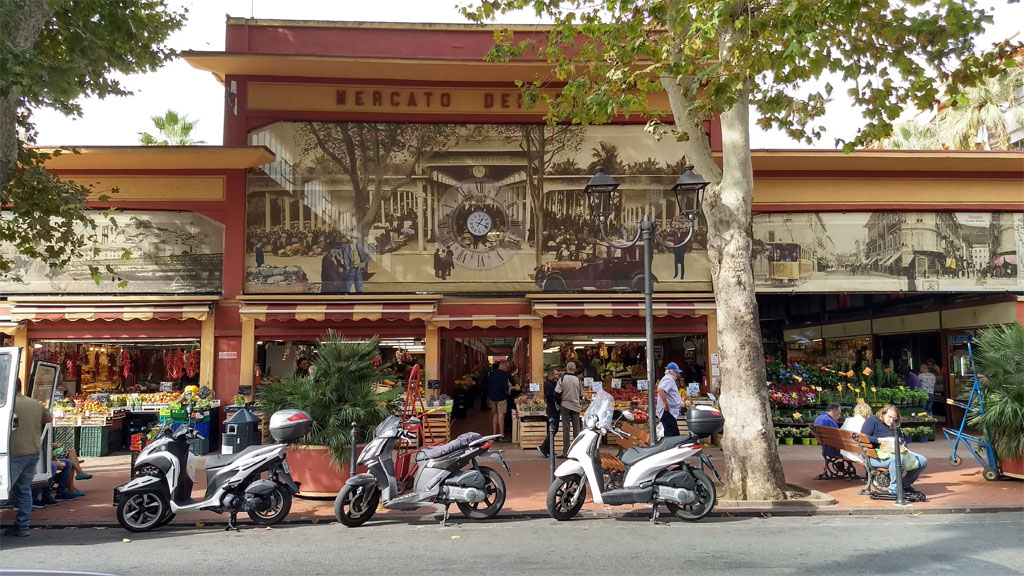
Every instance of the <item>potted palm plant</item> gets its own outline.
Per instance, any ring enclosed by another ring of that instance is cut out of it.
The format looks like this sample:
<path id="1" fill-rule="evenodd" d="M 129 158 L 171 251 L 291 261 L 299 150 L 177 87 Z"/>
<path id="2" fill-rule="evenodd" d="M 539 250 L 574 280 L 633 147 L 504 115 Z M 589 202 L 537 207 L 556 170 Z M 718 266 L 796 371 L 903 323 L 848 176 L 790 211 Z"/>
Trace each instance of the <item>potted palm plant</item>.
<path id="1" fill-rule="evenodd" d="M 1024 325 L 1013 323 L 984 329 L 979 335 L 977 345 L 976 368 L 983 377 L 980 381 L 985 413 L 974 415 L 968 423 L 979 428 L 987 427 L 992 439 L 994 449 L 1000 460 L 1000 468 L 1004 474 L 1024 479 L 1024 353 Z"/>
<path id="2" fill-rule="evenodd" d="M 259 386 L 256 397 L 268 414 L 290 406 L 309 413 L 313 421 L 310 433 L 289 454 L 288 460 L 295 480 L 301 483 L 301 494 L 309 496 L 335 496 L 347 478 L 352 423 L 356 422 L 362 435 L 372 429 L 394 412 L 394 404 L 401 393 L 400 389 L 381 390 L 374 384 L 383 379 L 382 366 L 373 366 L 378 353 L 377 337 L 367 341 L 345 340 L 331 329 L 318 343 L 309 376 L 290 376 Z"/>

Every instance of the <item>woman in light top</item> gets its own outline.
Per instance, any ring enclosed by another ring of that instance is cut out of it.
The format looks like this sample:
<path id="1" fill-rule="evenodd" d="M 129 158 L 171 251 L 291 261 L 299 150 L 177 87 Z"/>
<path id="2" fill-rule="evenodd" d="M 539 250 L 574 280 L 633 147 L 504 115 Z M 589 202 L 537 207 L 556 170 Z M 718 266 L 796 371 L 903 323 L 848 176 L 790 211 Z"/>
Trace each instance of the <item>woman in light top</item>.
<path id="1" fill-rule="evenodd" d="M 854 415 L 844 420 L 841 430 L 853 432 L 860 432 L 866 419 L 871 415 L 871 407 L 863 402 L 859 402 L 854 408 Z M 861 454 L 854 453 L 843 449 L 840 453 L 846 458 L 858 462 L 862 462 L 863 458 Z"/>

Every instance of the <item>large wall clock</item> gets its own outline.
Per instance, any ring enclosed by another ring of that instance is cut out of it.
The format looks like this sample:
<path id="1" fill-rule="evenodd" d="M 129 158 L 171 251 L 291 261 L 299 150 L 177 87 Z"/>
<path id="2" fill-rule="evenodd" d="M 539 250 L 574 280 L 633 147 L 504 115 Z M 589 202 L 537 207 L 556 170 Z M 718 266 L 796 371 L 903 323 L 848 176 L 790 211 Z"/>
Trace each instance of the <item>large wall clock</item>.
<path id="1" fill-rule="evenodd" d="M 480 270 L 496 268 L 511 260 L 520 248 L 526 236 L 522 207 L 516 190 L 487 179 L 477 178 L 461 182 L 447 189 L 440 197 L 436 233 L 437 242 L 443 250 L 452 250 L 455 264 L 464 268 Z"/>

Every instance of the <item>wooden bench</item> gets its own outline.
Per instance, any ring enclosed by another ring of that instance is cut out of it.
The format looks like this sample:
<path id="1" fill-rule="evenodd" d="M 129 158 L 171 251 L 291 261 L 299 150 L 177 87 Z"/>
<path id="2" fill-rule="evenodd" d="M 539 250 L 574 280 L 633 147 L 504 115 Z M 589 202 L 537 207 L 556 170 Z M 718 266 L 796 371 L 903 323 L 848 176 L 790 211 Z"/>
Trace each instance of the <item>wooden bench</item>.
<path id="1" fill-rule="evenodd" d="M 824 472 L 814 479 L 862 479 L 857 472 L 857 465 L 866 469 L 865 488 L 859 491 L 858 495 L 867 495 L 875 499 L 890 499 L 894 498 L 888 493 L 889 475 L 888 468 L 876 468 L 870 465 L 870 459 L 878 459 L 878 455 L 868 436 L 857 432 L 816 425 L 812 425 L 812 429 L 817 437 L 825 463 Z M 842 455 L 841 450 L 861 455 L 863 461 L 852 460 Z M 837 451 L 837 455 L 829 454 L 827 448 L 832 448 Z"/>

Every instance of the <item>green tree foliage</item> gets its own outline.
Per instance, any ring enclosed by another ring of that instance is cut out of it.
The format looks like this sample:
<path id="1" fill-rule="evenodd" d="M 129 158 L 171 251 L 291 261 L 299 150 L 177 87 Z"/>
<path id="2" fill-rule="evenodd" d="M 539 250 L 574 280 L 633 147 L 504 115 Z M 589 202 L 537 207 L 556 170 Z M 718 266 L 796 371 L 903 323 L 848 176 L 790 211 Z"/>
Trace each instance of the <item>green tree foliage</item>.
<path id="1" fill-rule="evenodd" d="M 753 178 L 749 139 L 751 106 L 757 111 L 759 127 L 780 129 L 797 141 L 814 142 L 826 132 L 821 120 L 836 89 L 844 90 L 864 120 L 855 136 L 834 141 L 846 151 L 889 137 L 894 122 L 908 104 L 927 110 L 998 73 L 1014 48 L 1008 41 L 983 52 L 975 41 L 993 17 L 971 0 L 692 0 L 489 0 L 461 8 L 468 19 L 484 23 L 513 10 L 528 9 L 555 24 L 528 32 L 498 27 L 490 60 L 542 59 L 552 66 L 545 76 L 519 79 L 526 103 L 545 106 L 550 122 L 606 123 L 638 113 L 648 120 L 648 129 L 660 136 L 673 135 L 684 144 L 685 157 L 710 184 L 704 202 L 711 273 L 716 299 L 722 386 L 721 404 L 725 417 L 726 495 L 743 499 L 777 499 L 786 497 L 786 486 L 774 441 L 751 265 L 751 213 Z M 722 128 L 722 165 L 717 164 L 704 124 L 718 117 Z M 667 94 L 669 107 L 652 105 L 651 92 Z"/>
<path id="2" fill-rule="evenodd" d="M 974 427 L 987 427 L 991 434 L 994 448 L 1001 460 L 1011 460 L 1024 456 L 1024 325 L 1012 323 L 983 330 L 978 338 L 976 362 L 978 371 L 984 376 L 981 383 L 985 414 L 974 416 L 969 423 Z"/>
<path id="3" fill-rule="evenodd" d="M 85 97 L 123 96 L 130 93 L 119 81 L 119 75 L 153 71 L 174 55 L 164 44 L 170 34 L 184 25 L 184 14 L 169 9 L 165 0 L 0 0 L 0 206 L 13 211 L 12 217 L 0 218 L 0 245 L 12 246 L 22 257 L 46 259 L 52 266 L 62 266 L 73 258 L 82 256 L 94 225 L 86 210 L 87 188 L 48 173 L 44 167 L 52 153 L 27 148 L 36 141 L 30 110 L 49 107 L 70 115 L 81 115 L 80 100 Z M 9 276 L 14 266 L 9 250 L 0 251 L 0 276 Z M 94 270 L 93 278 L 99 278 L 100 271 Z"/>
<path id="4" fill-rule="evenodd" d="M 199 122 L 190 120 L 187 115 L 179 115 L 176 111 L 168 109 L 163 116 L 154 116 L 150 118 L 158 132 L 156 136 L 146 132 L 139 132 L 139 140 L 142 145 L 149 146 L 187 146 L 203 144 L 206 142 L 191 139 L 191 134 Z"/>
<path id="5" fill-rule="evenodd" d="M 1024 86 L 1024 68 L 1014 67 L 965 90 L 963 94 L 947 103 L 939 112 L 936 123 L 938 138 L 943 147 L 958 150 L 970 150 L 979 147 L 1000 150 L 1009 150 L 1009 134 L 1013 126 L 1024 126 L 1024 109 L 1021 91 Z"/>

